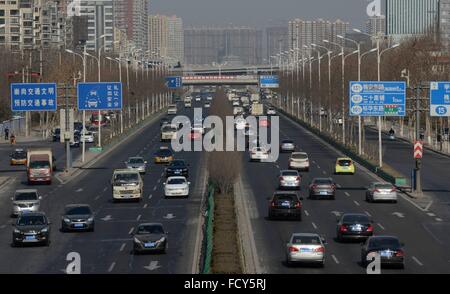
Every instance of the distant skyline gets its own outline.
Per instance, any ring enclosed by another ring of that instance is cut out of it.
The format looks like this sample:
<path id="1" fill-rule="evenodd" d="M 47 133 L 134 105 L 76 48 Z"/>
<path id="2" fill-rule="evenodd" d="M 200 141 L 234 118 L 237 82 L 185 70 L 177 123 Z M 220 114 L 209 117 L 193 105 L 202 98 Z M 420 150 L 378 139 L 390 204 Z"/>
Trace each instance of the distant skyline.
<path id="1" fill-rule="evenodd" d="M 155 14 L 176 15 L 183 18 L 184 27 L 197 26 L 225 26 L 229 25 L 246 26 L 261 28 L 286 24 L 289 19 L 300 18 L 307 20 L 321 18 L 332 21 L 338 19 L 350 22 L 351 26 L 364 28 L 367 18 L 366 11 L 366 7 L 370 0 L 260 0 L 151 0 L 150 5 L 150 13 Z"/>

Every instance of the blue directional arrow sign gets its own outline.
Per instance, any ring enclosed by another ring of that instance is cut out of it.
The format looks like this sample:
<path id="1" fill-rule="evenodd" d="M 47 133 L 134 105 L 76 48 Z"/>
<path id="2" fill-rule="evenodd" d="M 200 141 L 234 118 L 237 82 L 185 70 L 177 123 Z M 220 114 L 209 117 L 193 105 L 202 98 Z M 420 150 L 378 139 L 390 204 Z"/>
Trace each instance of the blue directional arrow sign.
<path id="1" fill-rule="evenodd" d="M 260 76 L 260 88 L 279 88 L 279 77 L 276 75 L 264 75 Z"/>
<path id="2" fill-rule="evenodd" d="M 349 108 L 350 116 L 394 116 L 398 117 L 406 115 L 406 82 L 385 82 L 371 81 L 359 82 L 352 81 L 350 84 L 350 91 Z"/>
<path id="3" fill-rule="evenodd" d="M 57 87 L 56 83 L 12 83 L 11 86 L 11 111 L 57 111 Z"/>
<path id="4" fill-rule="evenodd" d="M 166 86 L 171 89 L 181 88 L 182 86 L 182 77 L 178 76 L 175 76 L 171 77 L 166 77 Z"/>
<path id="5" fill-rule="evenodd" d="M 436 117 L 450 117 L 450 82 L 430 82 L 430 115 Z"/>
<path id="6" fill-rule="evenodd" d="M 122 84 L 118 82 L 105 82 L 103 83 L 78 83 L 78 109 L 81 110 L 122 110 Z"/>

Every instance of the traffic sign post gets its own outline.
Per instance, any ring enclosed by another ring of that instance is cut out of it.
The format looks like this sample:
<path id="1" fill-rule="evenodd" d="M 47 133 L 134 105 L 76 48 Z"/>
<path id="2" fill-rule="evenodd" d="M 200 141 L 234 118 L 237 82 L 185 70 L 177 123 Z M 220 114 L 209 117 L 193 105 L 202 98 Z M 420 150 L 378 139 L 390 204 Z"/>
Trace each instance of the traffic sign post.
<path id="1" fill-rule="evenodd" d="M 423 157 L 423 145 L 422 141 L 415 141 L 414 146 L 414 158 L 417 159 L 422 159 Z"/>
<path id="2" fill-rule="evenodd" d="M 11 110 L 14 112 L 19 111 L 23 111 L 27 112 L 32 111 L 51 111 L 53 112 L 57 110 L 57 87 L 56 83 L 11 83 Z"/>
<path id="3" fill-rule="evenodd" d="M 433 117 L 450 117 L 450 82 L 430 82 L 430 115 Z"/>
<path id="4" fill-rule="evenodd" d="M 279 88 L 279 77 L 276 75 L 262 75 L 259 80 L 260 88 Z"/>
<path id="5" fill-rule="evenodd" d="M 181 88 L 183 83 L 182 82 L 182 77 L 178 76 L 174 76 L 170 77 L 166 77 L 166 84 L 165 82 L 166 87 L 170 89 L 174 89 Z"/>

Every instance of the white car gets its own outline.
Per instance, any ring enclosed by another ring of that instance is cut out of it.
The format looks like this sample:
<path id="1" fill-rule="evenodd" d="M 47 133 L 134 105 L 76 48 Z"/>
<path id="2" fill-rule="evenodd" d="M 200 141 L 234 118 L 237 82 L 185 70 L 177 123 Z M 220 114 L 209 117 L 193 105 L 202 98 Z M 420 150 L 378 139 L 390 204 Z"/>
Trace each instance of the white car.
<path id="1" fill-rule="evenodd" d="M 203 135 L 205 131 L 204 130 L 203 124 L 199 123 L 194 123 L 192 129 L 192 131 L 198 132 L 202 134 Z"/>
<path id="2" fill-rule="evenodd" d="M 85 132 L 85 134 L 83 135 L 81 135 L 81 139 L 80 140 L 81 142 L 85 141 L 87 143 L 94 143 L 94 136 L 93 132 Z"/>
<path id="3" fill-rule="evenodd" d="M 165 197 L 188 197 L 189 195 L 189 188 L 190 184 L 185 177 L 177 176 L 173 176 L 175 177 L 169 177 L 164 184 L 164 193 Z"/>
<path id="4" fill-rule="evenodd" d="M 311 233 L 293 233 L 289 241 L 286 246 L 286 262 L 288 266 L 295 262 L 313 263 L 317 263 L 323 267 L 325 263 L 325 240 L 317 234 Z"/>
<path id="5" fill-rule="evenodd" d="M 388 201 L 396 203 L 398 199 L 396 187 L 390 183 L 377 182 L 370 184 L 366 192 L 366 202 L 384 201 Z"/>
<path id="6" fill-rule="evenodd" d="M 267 113 L 267 115 L 276 115 L 276 110 L 273 108 L 268 108 Z"/>
<path id="7" fill-rule="evenodd" d="M 233 101 L 233 104 L 231 105 L 236 106 L 240 106 L 240 102 L 238 101 Z"/>
<path id="8" fill-rule="evenodd" d="M 308 154 L 304 152 L 293 152 L 289 160 L 289 169 L 298 170 L 302 170 L 309 171 L 310 166 Z"/>
<path id="9" fill-rule="evenodd" d="M 235 126 L 236 130 L 243 130 L 245 129 L 247 125 L 247 121 L 244 118 L 240 117 L 235 120 Z"/>
<path id="10" fill-rule="evenodd" d="M 250 160 L 253 161 L 257 161 L 266 160 L 270 157 L 269 156 L 267 149 L 263 147 L 253 147 L 250 153 Z"/>

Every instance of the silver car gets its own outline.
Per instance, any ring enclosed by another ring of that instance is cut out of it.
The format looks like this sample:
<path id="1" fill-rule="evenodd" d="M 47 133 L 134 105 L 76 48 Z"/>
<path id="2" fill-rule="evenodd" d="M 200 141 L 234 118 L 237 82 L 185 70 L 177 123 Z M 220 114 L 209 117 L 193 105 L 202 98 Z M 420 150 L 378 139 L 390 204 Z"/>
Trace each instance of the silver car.
<path id="1" fill-rule="evenodd" d="M 300 170 L 309 171 L 310 166 L 308 154 L 303 152 L 293 152 L 289 160 L 289 169 L 293 169 Z"/>
<path id="2" fill-rule="evenodd" d="M 126 168 L 138 171 L 140 173 L 145 174 L 147 169 L 147 161 L 146 161 L 141 157 L 130 157 L 126 163 L 125 161 Z"/>
<path id="3" fill-rule="evenodd" d="M 310 263 L 316 263 L 323 267 L 325 263 L 325 240 L 317 234 L 313 233 L 293 233 L 286 246 L 286 264 L 290 265 L 295 262 Z"/>
<path id="4" fill-rule="evenodd" d="M 298 171 L 294 170 L 284 170 L 280 172 L 279 179 L 279 188 L 282 189 L 293 189 L 297 190 L 300 189 L 301 177 Z"/>
<path id="5" fill-rule="evenodd" d="M 371 184 L 368 188 L 366 192 L 366 201 L 368 202 L 383 201 L 391 201 L 395 203 L 397 202 L 397 191 L 394 185 L 390 183 L 376 182 Z"/>
<path id="6" fill-rule="evenodd" d="M 295 145 L 293 141 L 291 140 L 283 140 L 280 145 L 280 152 L 291 152 L 295 151 Z"/>
<path id="7" fill-rule="evenodd" d="M 40 208 L 40 201 L 42 198 L 38 193 L 37 189 L 25 189 L 21 190 L 16 190 L 14 197 L 11 198 L 12 202 L 12 216 L 18 216 L 22 213 L 34 212 L 38 212 Z"/>

